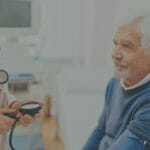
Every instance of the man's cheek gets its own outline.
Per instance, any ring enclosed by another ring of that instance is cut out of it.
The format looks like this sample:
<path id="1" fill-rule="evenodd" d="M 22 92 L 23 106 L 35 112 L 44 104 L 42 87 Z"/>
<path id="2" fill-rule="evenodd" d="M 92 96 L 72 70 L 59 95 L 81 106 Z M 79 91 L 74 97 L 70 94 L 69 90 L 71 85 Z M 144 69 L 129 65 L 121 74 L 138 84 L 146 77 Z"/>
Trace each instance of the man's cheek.
<path id="1" fill-rule="evenodd" d="M 122 54 L 124 58 L 128 58 L 129 57 L 129 53 L 125 50 L 123 48 L 122 53 Z"/>

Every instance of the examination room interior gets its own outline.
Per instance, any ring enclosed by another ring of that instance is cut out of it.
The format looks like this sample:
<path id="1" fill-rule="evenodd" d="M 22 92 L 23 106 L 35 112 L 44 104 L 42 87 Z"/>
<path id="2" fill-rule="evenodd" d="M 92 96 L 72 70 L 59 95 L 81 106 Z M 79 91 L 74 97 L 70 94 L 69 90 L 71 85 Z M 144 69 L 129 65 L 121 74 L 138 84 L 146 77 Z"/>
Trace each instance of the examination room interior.
<path id="1" fill-rule="evenodd" d="M 41 119 L 38 119 L 26 128 L 19 126 L 15 128 L 13 136 L 13 144 L 16 150 L 81 150 L 89 135 L 96 125 L 104 104 L 104 98 L 106 85 L 113 74 L 113 66 L 111 56 L 113 49 L 112 37 L 116 28 L 116 23 L 120 18 L 137 9 L 149 9 L 150 4 L 149 0 L 102 0 L 0 0 L 0 70 L 5 70 L 9 73 L 8 88 L 10 93 L 14 95 L 18 100 L 31 98 L 46 102 L 42 110 L 43 115 Z M 9 142 L 8 147 L 9 150 Z"/>

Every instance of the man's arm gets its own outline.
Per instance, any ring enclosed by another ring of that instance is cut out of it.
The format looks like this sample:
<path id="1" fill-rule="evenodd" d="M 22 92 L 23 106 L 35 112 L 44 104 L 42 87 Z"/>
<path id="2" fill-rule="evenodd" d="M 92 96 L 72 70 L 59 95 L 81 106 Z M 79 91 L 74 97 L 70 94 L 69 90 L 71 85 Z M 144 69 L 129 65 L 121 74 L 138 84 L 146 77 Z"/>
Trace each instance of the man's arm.
<path id="1" fill-rule="evenodd" d="M 144 150 L 144 141 L 142 140 L 137 136 L 127 129 L 117 140 L 108 150 Z"/>
<path id="2" fill-rule="evenodd" d="M 111 79 L 108 84 L 106 89 L 105 96 L 105 103 L 104 108 L 99 120 L 98 125 L 92 133 L 90 137 L 88 138 L 87 142 L 84 146 L 82 150 L 98 150 L 98 148 L 102 139 L 103 138 L 105 134 L 106 122 L 106 113 L 107 101 L 109 100 L 109 96 L 112 90 L 113 79 Z"/>
<path id="3" fill-rule="evenodd" d="M 99 147 L 100 142 L 103 137 L 105 133 L 105 109 L 104 109 L 102 114 L 99 120 L 98 126 L 96 127 L 88 139 L 86 144 L 84 146 L 82 150 L 98 150 L 98 145 Z"/>
<path id="4" fill-rule="evenodd" d="M 135 114 L 133 118 L 130 122 L 123 134 L 118 137 L 117 141 L 108 149 L 111 150 L 144 150 L 144 142 L 150 142 L 150 102 L 149 104 L 148 101 L 140 107 Z"/>

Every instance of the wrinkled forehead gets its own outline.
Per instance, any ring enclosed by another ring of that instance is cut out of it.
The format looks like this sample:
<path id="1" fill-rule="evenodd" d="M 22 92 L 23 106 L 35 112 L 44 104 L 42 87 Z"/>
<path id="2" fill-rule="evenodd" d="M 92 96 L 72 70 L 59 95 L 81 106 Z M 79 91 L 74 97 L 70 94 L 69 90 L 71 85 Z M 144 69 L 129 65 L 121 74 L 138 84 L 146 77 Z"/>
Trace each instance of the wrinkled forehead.
<path id="1" fill-rule="evenodd" d="M 141 35 L 142 34 L 138 33 L 137 28 L 136 26 L 128 25 L 127 26 L 123 26 L 119 27 L 115 34 L 114 39 L 114 40 L 119 41 L 123 41 L 121 40 L 125 41 L 123 40 L 130 41 L 131 41 L 135 43 L 136 44 L 141 44 Z"/>

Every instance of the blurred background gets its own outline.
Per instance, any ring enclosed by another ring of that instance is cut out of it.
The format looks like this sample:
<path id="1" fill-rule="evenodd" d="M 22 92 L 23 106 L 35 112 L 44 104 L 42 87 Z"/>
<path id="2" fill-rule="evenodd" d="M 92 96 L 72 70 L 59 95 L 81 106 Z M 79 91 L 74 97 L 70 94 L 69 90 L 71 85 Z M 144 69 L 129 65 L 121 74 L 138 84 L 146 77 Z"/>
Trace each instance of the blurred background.
<path id="1" fill-rule="evenodd" d="M 43 118 L 35 122 L 26 128 L 21 127 L 17 127 L 14 132 L 13 142 L 15 149 L 28 150 L 80 150 L 86 141 L 91 132 L 96 125 L 104 104 L 104 98 L 106 85 L 113 74 L 113 67 L 111 58 L 111 54 L 113 49 L 112 39 L 116 28 L 116 22 L 124 16 L 129 15 L 135 11 L 140 13 L 144 10 L 149 11 L 150 0 L 146 0 L 89 0 L 0 0 L 0 67 L 8 72 L 10 77 L 8 83 L 9 91 L 19 100 L 28 98 L 37 99 L 46 103 L 43 109 Z"/>

